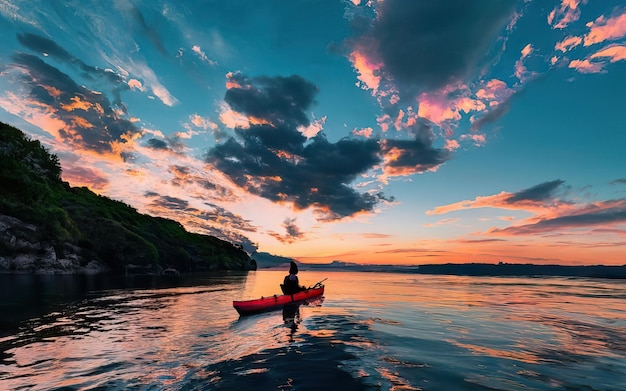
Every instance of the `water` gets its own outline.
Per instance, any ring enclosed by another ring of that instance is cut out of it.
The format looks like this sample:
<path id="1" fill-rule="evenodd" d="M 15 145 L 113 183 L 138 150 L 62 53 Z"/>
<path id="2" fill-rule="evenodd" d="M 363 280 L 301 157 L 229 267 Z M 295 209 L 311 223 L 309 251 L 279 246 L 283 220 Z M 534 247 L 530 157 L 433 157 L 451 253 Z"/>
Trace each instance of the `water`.
<path id="1" fill-rule="evenodd" d="M 232 306 L 232 300 L 261 297 L 276 293 L 284 271 L 261 271 L 171 279 L 145 277 L 141 279 L 65 276 L 0 276 L 0 390 L 55 390 L 233 390 L 626 390 L 626 282 L 617 280 L 440 276 L 410 274 L 301 271 L 301 283 L 311 285 L 327 276 L 325 297 L 284 314 L 280 311 L 240 318 Z"/>

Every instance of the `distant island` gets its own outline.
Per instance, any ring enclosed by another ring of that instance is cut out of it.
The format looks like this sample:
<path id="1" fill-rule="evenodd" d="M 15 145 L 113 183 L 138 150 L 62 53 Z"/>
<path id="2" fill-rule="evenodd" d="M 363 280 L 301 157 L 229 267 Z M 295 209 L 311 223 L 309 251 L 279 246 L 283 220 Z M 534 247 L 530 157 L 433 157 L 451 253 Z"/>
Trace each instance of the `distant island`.
<path id="1" fill-rule="evenodd" d="M 239 246 L 212 236 L 188 232 L 176 221 L 142 214 L 129 205 L 96 194 L 84 187 L 76 188 L 61 180 L 61 168 L 57 156 L 49 153 L 38 140 L 30 140 L 18 129 L 0 122 L 0 273 L 123 273 L 146 274 L 192 272 L 214 270 L 256 270 L 256 262 Z"/>
<path id="2" fill-rule="evenodd" d="M 414 265 L 374 265 L 358 264 L 339 261 L 334 261 L 328 264 L 302 264 L 301 270 L 340 270 L 366 272 L 388 272 L 405 273 L 451 275 L 480 276 L 553 276 L 574 277 L 607 278 L 626 279 L 626 265 L 618 266 L 597 265 L 577 266 L 554 265 L 521 264 L 500 262 L 496 264 L 480 263 L 457 263 Z"/>
<path id="3" fill-rule="evenodd" d="M 299 263 L 301 270 L 335 270 L 361 272 L 384 272 L 441 275 L 488 276 L 551 276 L 574 277 L 603 278 L 626 279 L 626 265 L 618 266 L 595 265 L 581 266 L 551 265 L 523 264 L 500 262 L 496 264 L 482 263 L 458 263 L 410 265 L 376 264 L 360 264 L 336 260 L 330 263 Z M 259 269 L 288 269 L 288 263 L 295 259 L 290 258 L 273 256 L 266 253 L 254 256 L 258 262 Z"/>

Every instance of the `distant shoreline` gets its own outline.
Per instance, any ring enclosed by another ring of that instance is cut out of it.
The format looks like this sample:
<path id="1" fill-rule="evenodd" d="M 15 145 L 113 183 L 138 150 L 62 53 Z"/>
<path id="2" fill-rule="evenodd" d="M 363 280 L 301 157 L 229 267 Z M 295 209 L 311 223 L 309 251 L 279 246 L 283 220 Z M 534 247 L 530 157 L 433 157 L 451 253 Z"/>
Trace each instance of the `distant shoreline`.
<path id="1" fill-rule="evenodd" d="M 335 261 L 328 264 L 314 264 L 300 263 L 302 270 L 334 270 L 368 272 L 384 272 L 441 275 L 488 276 L 547 276 L 601 278 L 618 279 L 626 279 L 626 265 L 617 266 L 599 265 L 574 266 L 558 265 L 519 264 L 503 263 L 496 264 L 476 263 L 458 263 L 415 265 L 387 265 L 381 264 L 369 265 Z M 267 267 L 260 266 L 260 269 L 277 269 L 278 265 L 271 265 Z"/>

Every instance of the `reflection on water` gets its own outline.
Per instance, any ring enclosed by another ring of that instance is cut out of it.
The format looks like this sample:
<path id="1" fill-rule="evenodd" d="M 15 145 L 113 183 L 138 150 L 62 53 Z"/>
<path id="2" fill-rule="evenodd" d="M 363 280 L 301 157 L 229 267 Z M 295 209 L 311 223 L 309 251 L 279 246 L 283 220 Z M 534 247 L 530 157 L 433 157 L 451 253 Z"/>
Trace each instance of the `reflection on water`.
<path id="1" fill-rule="evenodd" d="M 291 303 L 283 306 L 282 312 L 283 320 L 286 326 L 290 329 L 289 342 L 294 342 L 294 335 L 298 328 L 299 323 L 301 322 L 300 311 L 300 303 Z"/>
<path id="2" fill-rule="evenodd" d="M 622 281 L 557 278 L 512 278 L 437 276 L 377 273 L 301 272 L 301 282 L 307 286 L 327 276 L 325 299 L 254 316 L 239 317 L 231 301 L 277 294 L 284 272 L 260 271 L 247 274 L 226 274 L 170 279 L 151 278 L 110 280 L 75 276 L 0 276 L 0 389 L 229 389 L 443 390 L 539 390 L 568 389 L 619 390 L 626 382 L 626 284 Z"/>

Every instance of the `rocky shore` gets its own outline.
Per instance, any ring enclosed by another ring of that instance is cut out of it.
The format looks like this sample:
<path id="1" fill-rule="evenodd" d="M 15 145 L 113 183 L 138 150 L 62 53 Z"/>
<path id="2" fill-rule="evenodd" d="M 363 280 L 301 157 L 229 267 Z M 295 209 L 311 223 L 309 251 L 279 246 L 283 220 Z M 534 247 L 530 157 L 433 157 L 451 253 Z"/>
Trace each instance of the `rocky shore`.
<path id="1" fill-rule="evenodd" d="M 25 223 L 19 219 L 4 215 L 0 215 L 0 273 L 26 273 L 49 274 L 90 274 L 105 273 L 110 271 L 109 267 L 92 256 L 89 251 L 69 242 L 65 242 L 60 245 L 55 245 L 49 241 L 41 240 L 42 235 L 39 228 L 34 225 Z"/>

